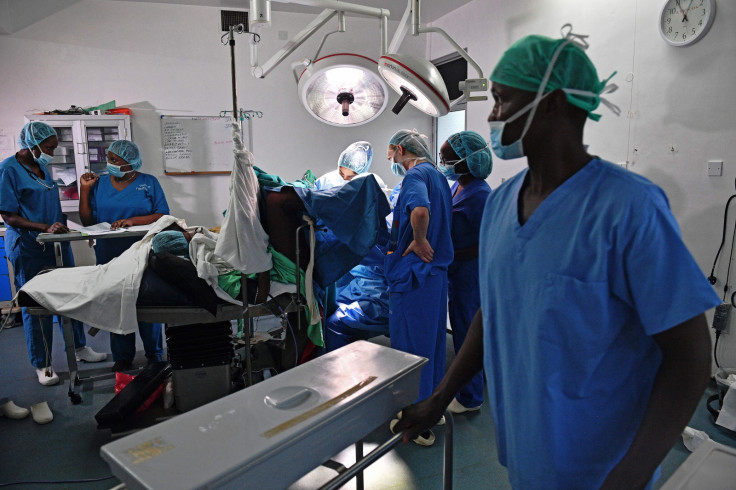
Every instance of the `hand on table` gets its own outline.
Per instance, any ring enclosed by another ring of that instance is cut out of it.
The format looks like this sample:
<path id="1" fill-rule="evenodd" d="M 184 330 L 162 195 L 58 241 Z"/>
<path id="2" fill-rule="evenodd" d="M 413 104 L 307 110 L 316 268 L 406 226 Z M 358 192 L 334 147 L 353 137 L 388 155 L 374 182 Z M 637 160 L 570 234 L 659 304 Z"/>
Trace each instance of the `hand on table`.
<path id="1" fill-rule="evenodd" d="M 110 227 L 111 230 L 114 230 L 122 228 L 127 228 L 135 225 L 131 219 L 120 219 L 122 220 L 117 220 L 112 223 Z"/>
<path id="2" fill-rule="evenodd" d="M 60 234 L 68 233 L 69 232 L 69 228 L 65 225 L 59 222 L 56 222 L 46 228 L 45 233 Z"/>

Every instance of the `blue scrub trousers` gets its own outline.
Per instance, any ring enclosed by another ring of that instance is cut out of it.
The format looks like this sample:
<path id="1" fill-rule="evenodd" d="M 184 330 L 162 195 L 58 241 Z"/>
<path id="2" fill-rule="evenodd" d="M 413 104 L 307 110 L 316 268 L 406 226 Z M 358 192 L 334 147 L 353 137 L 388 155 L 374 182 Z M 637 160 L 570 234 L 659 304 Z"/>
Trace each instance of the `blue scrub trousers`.
<path id="1" fill-rule="evenodd" d="M 389 309 L 389 328 L 392 348 L 427 358 L 428 362 L 422 369 L 418 402 L 430 396 L 445 374 L 447 315 L 447 296 L 448 290 L 447 271 L 441 270 L 427 276 L 422 286 L 407 292 L 392 292 L 390 296 Z"/>
<path id="2" fill-rule="evenodd" d="M 146 358 L 152 361 L 161 361 L 163 358 L 163 344 L 162 325 L 144 322 L 138 322 L 140 336 L 143 343 Z M 136 354 L 135 339 L 135 333 L 123 334 L 118 334 L 110 333 L 110 345 L 113 358 L 113 361 L 123 360 L 132 362 Z"/>
<path id="3" fill-rule="evenodd" d="M 138 322 L 139 332 L 144 348 L 146 358 L 152 361 L 163 361 L 163 340 L 162 325 L 157 323 Z M 105 264 L 125 251 L 134 243 L 141 239 L 115 238 L 114 239 L 99 240 L 95 248 L 96 259 L 98 264 Z M 133 361 L 136 353 L 136 344 L 135 333 L 123 334 L 110 333 L 110 345 L 113 361 Z"/>
<path id="4" fill-rule="evenodd" d="M 448 271 L 448 306 L 450 323 L 452 331 L 454 351 L 457 354 L 465 340 L 472 320 L 480 306 L 478 259 L 453 262 Z M 456 395 L 456 400 L 466 407 L 471 408 L 481 406 L 483 402 L 484 382 L 482 369 Z"/>
<path id="5" fill-rule="evenodd" d="M 31 364 L 36 368 L 41 369 L 51 365 L 51 350 L 53 342 L 53 316 L 46 316 L 30 315 L 26 308 L 22 308 L 22 316 L 28 352 Z M 20 288 L 39 273 L 44 267 L 57 267 L 53 251 L 53 245 L 47 245 L 44 250 L 36 253 L 19 250 L 22 245 L 18 244 L 15 250 L 6 245 L 6 255 L 10 260 L 13 267 L 16 290 L 20 290 Z M 80 348 L 86 346 L 86 338 L 82 323 L 71 319 L 75 348 Z M 65 265 L 73 266 L 74 262 L 69 244 L 62 244 L 63 261 Z M 58 322 L 61 328 L 60 318 Z"/>

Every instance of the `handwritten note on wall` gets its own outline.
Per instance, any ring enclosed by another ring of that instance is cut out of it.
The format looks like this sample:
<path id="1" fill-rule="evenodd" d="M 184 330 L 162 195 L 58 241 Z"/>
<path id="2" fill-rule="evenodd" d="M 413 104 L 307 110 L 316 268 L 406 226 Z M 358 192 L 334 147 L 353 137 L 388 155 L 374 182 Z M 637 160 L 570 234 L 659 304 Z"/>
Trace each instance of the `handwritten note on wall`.
<path id="1" fill-rule="evenodd" d="M 163 115 L 161 121 L 163 148 L 164 170 L 167 175 L 182 175 L 202 173 L 227 173 L 231 171 L 234 159 L 231 126 L 231 118 L 226 117 L 192 116 L 169 116 Z"/>

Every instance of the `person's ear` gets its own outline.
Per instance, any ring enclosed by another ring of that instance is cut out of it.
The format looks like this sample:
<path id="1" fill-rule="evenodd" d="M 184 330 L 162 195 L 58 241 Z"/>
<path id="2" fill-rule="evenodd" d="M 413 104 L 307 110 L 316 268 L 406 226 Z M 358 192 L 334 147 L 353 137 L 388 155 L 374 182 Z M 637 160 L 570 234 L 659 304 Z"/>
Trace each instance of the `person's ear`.
<path id="1" fill-rule="evenodd" d="M 552 92 L 543 99 L 540 103 L 541 112 L 546 115 L 554 115 L 558 116 L 564 112 L 568 104 L 566 96 L 562 89 L 557 89 Z"/>

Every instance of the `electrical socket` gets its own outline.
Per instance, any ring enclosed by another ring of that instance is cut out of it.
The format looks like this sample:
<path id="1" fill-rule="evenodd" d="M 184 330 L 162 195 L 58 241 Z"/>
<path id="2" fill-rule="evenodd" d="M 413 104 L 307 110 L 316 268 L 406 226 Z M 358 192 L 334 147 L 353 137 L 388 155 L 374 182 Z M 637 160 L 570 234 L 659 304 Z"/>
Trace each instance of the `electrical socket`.
<path id="1" fill-rule="evenodd" d="M 723 302 L 715 308 L 712 326 L 714 330 L 722 332 L 726 330 L 728 326 L 729 320 L 729 315 L 731 308 L 731 304 Z"/>
<path id="2" fill-rule="evenodd" d="M 721 176 L 722 174 L 723 160 L 710 160 L 707 163 L 708 176 Z"/>

